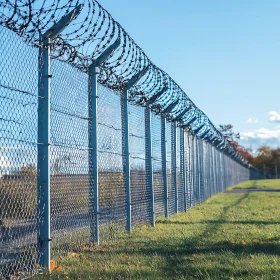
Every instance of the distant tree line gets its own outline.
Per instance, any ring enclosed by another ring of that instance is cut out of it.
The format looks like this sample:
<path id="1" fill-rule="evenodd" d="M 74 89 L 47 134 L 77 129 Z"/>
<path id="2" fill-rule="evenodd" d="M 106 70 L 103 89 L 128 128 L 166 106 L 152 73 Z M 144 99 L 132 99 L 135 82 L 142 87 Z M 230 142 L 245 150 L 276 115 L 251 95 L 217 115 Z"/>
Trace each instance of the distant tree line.
<path id="1" fill-rule="evenodd" d="M 266 146 L 263 146 L 258 149 L 258 154 L 253 159 L 253 165 L 259 169 L 263 169 L 265 173 L 269 174 L 274 175 L 278 178 L 280 177 L 279 173 L 280 171 L 280 148 L 278 148 L 274 149 Z"/>
<path id="2" fill-rule="evenodd" d="M 244 147 L 239 144 L 238 141 L 240 138 L 240 134 L 233 132 L 233 127 L 230 123 L 226 125 L 219 125 L 218 128 L 225 137 L 243 156 L 249 163 L 261 171 L 274 177 L 280 178 L 280 148 L 276 148 L 274 149 L 267 146 L 261 146 L 257 151 L 256 155 L 253 155 L 252 150 Z"/>

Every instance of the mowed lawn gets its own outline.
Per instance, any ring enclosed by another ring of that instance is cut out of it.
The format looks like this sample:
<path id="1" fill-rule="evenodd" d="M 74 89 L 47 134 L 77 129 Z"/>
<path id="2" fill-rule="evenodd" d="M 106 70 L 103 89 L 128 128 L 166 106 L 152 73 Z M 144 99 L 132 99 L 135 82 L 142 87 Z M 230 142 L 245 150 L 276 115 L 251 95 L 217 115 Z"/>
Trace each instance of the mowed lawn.
<path id="1" fill-rule="evenodd" d="M 197 206 L 185 213 L 176 215 L 168 220 L 162 220 L 158 221 L 155 228 L 144 226 L 135 230 L 131 235 L 125 234 L 117 242 L 105 244 L 97 248 L 77 253 L 71 253 L 66 257 L 60 260 L 62 271 L 53 273 L 48 277 L 36 277 L 36 279 L 216 279 L 280 279 L 280 193 L 275 192 L 261 192 L 257 193 L 235 194 L 220 194 Z M 269 182 L 270 188 L 275 184 L 280 184 L 276 180 Z"/>
<path id="2" fill-rule="evenodd" d="M 280 179 L 276 179 L 278 180 L 252 180 L 241 183 L 234 186 L 228 189 L 280 189 Z"/>

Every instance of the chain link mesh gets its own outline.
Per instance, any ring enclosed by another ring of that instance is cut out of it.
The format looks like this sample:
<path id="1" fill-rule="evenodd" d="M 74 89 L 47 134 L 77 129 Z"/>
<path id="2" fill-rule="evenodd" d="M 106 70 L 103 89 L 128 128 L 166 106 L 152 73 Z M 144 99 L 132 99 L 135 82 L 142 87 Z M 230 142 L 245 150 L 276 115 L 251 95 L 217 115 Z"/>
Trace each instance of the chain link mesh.
<path id="1" fill-rule="evenodd" d="M 146 164 L 146 152 L 145 129 L 145 109 L 142 107 L 136 106 L 132 104 L 129 104 L 129 128 L 130 130 L 129 135 L 130 157 L 130 174 L 132 214 L 132 226 L 135 226 L 140 223 L 144 222 L 148 222 L 151 218 L 152 209 L 151 208 L 151 195 L 149 189 L 149 184 L 147 175 Z"/>
<path id="2" fill-rule="evenodd" d="M 185 172 L 187 179 L 187 209 L 190 209 L 193 203 L 193 168 L 192 149 L 192 137 L 189 133 L 185 132 Z"/>
<path id="3" fill-rule="evenodd" d="M 152 114 L 152 147 L 153 175 L 154 193 L 155 209 L 155 213 L 156 217 L 160 217 L 164 216 L 164 193 L 163 176 L 163 172 L 162 168 L 163 162 L 161 148 L 161 120 L 160 116 Z"/>
<path id="4" fill-rule="evenodd" d="M 182 129 L 178 128 L 177 129 L 177 156 L 176 154 L 177 164 L 176 166 L 177 168 L 176 172 L 177 176 L 178 198 L 178 211 L 182 212 L 185 211 L 185 198 L 186 200 L 185 193 L 185 185 L 184 166 L 184 147 L 183 140 L 184 142 L 183 133 L 184 133 Z"/>
<path id="5" fill-rule="evenodd" d="M 93 119 L 89 112 L 89 105 L 93 101 L 89 91 L 91 81 L 87 72 L 83 72 L 72 64 L 53 59 L 51 63 L 50 104 L 50 180 L 50 205 L 51 257 L 59 262 L 61 257 L 89 246 L 97 238 L 96 233 L 98 229 L 101 243 L 116 239 L 119 233 L 125 230 L 127 219 L 127 191 L 125 185 L 126 175 L 124 171 L 125 161 L 123 145 L 123 98 L 120 92 L 98 84 L 97 113 L 97 147 L 90 148 L 89 135 L 93 134 L 92 125 Z M 37 173 L 38 163 L 38 137 L 38 100 L 43 97 L 38 96 L 38 49 L 27 45 L 13 32 L 0 26 L 0 105 L 0 257 L 0 279 L 14 276 L 25 278 L 42 270 L 38 263 L 42 249 L 39 240 L 39 227 L 42 223 L 41 217 L 44 206 L 39 203 L 42 179 Z M 232 185 L 249 179 L 249 172 L 246 167 L 233 160 L 219 149 L 195 136 L 190 131 L 175 127 L 172 122 L 167 122 L 164 132 L 161 117 L 152 113 L 152 160 L 153 174 L 149 174 L 149 160 L 147 150 L 147 116 L 143 107 L 131 102 L 129 108 L 130 181 L 131 189 L 132 223 L 134 228 L 140 224 L 150 222 L 152 217 L 152 195 L 149 183 L 149 176 L 153 176 L 155 209 L 156 218 L 164 217 L 166 207 L 170 216 L 176 212 L 176 194 L 178 194 L 178 210 L 182 212 L 190 208 Z M 98 151 L 98 214 L 96 208 L 94 190 L 97 186 L 93 174 L 93 163 L 90 154 L 94 148 Z M 164 191 L 164 175 L 163 134 L 165 134 L 168 195 L 168 205 Z M 176 142 L 174 137 L 176 128 Z"/>
<path id="6" fill-rule="evenodd" d="M 121 95 L 117 92 L 100 85 L 98 85 L 98 113 L 97 117 L 98 127 L 98 150 L 99 156 L 98 160 L 99 164 L 99 201 L 100 223 L 100 242 L 113 239 L 119 233 L 125 230 L 126 218 L 126 192 L 124 182 L 124 178 L 122 156 L 122 130 L 121 107 Z"/>
<path id="7" fill-rule="evenodd" d="M 173 215 L 176 211 L 175 206 L 175 187 L 173 178 L 172 178 L 175 171 L 174 169 L 174 165 L 172 153 L 172 150 L 174 150 L 174 135 L 173 131 L 174 127 L 171 122 L 166 122 L 166 158 L 167 164 L 166 162 L 167 168 L 167 174 L 168 194 L 168 207 L 169 215 Z"/>
<path id="8" fill-rule="evenodd" d="M 67 63 L 55 60 L 51 60 L 51 110 L 50 114 L 51 126 L 50 138 L 51 142 L 50 151 L 50 164 L 51 176 L 50 180 L 51 202 L 51 217 L 52 257 L 60 256 L 66 253 L 79 250 L 90 243 L 90 235 L 96 223 L 91 209 L 91 204 L 94 198 L 92 190 L 94 183 L 90 171 L 88 140 L 89 127 L 88 104 L 88 76 Z"/>
<path id="9" fill-rule="evenodd" d="M 6 276 L 26 277 L 31 274 L 38 272 L 37 262 L 38 256 L 37 231 L 38 222 L 36 213 L 37 205 L 37 179 L 36 172 L 37 166 L 36 162 L 37 158 L 37 102 L 38 98 L 37 91 L 38 75 L 37 70 L 38 66 L 37 62 L 38 50 L 34 48 L 27 46 L 19 39 L 17 35 L 6 29 L 0 26 L 0 102 L 1 106 L 0 115 L 0 279 Z"/>
<path id="10" fill-rule="evenodd" d="M 201 164 L 201 179 L 200 196 L 200 201 L 203 202 L 204 200 L 205 184 L 206 175 L 205 172 L 205 166 L 204 168 L 205 162 L 205 154 L 204 145 L 202 140 L 200 140 L 200 144 L 201 150 L 200 148 Z"/>

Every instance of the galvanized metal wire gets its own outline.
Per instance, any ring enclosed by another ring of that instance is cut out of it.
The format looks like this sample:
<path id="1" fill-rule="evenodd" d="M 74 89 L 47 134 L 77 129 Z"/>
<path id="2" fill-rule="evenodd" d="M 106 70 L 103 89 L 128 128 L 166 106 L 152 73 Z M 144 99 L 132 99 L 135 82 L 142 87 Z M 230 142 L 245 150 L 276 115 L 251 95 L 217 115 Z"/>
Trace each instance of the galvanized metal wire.
<path id="1" fill-rule="evenodd" d="M 36 211 L 37 205 L 37 179 L 36 175 L 37 143 L 37 101 L 38 97 L 37 92 L 37 69 L 38 65 L 37 60 L 38 50 L 26 45 L 20 40 L 16 34 L 0 26 L 0 59 L 1 63 L 0 72 L 0 102 L 1 106 L 0 115 L 0 280 L 8 275 L 13 275 L 17 272 L 19 276 L 24 277 L 28 271 L 35 273 L 40 269 L 36 266 L 36 261 L 38 257 L 37 234 L 38 216 Z"/>
<path id="2" fill-rule="evenodd" d="M 121 95 L 117 92 L 100 85 L 98 87 L 98 130 L 97 134 L 99 139 L 98 144 L 98 151 L 99 155 L 98 159 L 99 163 L 99 201 L 100 223 L 100 242 L 114 239 L 118 233 L 123 232 L 126 226 L 126 193 L 124 183 L 124 179 L 125 175 L 123 169 L 123 165 L 122 158 L 123 154 L 122 147 L 122 130 L 121 107 Z"/>
<path id="3" fill-rule="evenodd" d="M 164 201 L 165 195 L 164 191 L 163 172 L 162 166 L 163 164 L 161 141 L 161 117 L 153 114 L 152 117 L 152 152 L 153 174 L 154 193 L 155 207 L 155 211 L 156 217 L 164 217 Z"/>
<path id="4" fill-rule="evenodd" d="M 199 109 L 195 105 L 187 95 L 173 79 L 165 72 L 156 66 L 128 34 L 122 26 L 95 0 L 74 0 L 66 1 L 62 0 L 56 1 L 24 0 L 20 1 L 8 0 L 0 3 L 0 24 L 15 32 L 29 44 L 40 47 L 40 39 L 41 35 L 50 36 L 55 24 L 73 10 L 82 10 L 76 14 L 66 28 L 50 42 L 52 51 L 52 57 L 61 60 L 69 62 L 82 71 L 87 72 L 90 65 L 110 46 L 117 42 L 117 47 L 110 57 L 99 66 L 100 72 L 98 79 L 99 83 L 115 90 L 123 90 L 128 81 L 137 74 L 141 73 L 137 82 L 130 91 L 130 96 L 136 103 L 143 104 L 149 100 L 153 103 L 152 110 L 157 113 L 167 113 L 168 120 L 177 120 L 181 126 L 189 128 L 193 133 L 223 149 L 226 153 L 240 161 L 246 162 L 240 155 L 215 127 L 206 115 Z"/>
<path id="5" fill-rule="evenodd" d="M 88 161 L 88 142 L 89 120 L 88 110 L 84 109 L 88 107 L 88 77 L 87 75 L 71 65 L 61 61 L 53 60 L 51 64 L 51 71 L 52 75 L 51 84 L 52 85 L 50 94 L 51 98 L 50 119 L 51 123 L 50 138 L 51 142 L 50 149 L 50 167 L 51 173 L 50 186 L 52 249 L 52 253 L 54 256 L 66 254 L 70 251 L 76 251 L 88 245 L 90 240 L 90 228 L 95 227 L 96 222 L 91 212 L 90 200 L 92 202 L 94 194 L 91 187 L 94 183 L 90 173 L 91 164 Z"/>
<path id="6" fill-rule="evenodd" d="M 129 221 L 128 212 L 131 206 L 131 219 L 133 227 L 153 222 L 153 216 L 161 218 L 185 211 L 232 185 L 250 178 L 258 179 L 262 175 L 250 166 L 216 129 L 206 115 L 198 109 L 171 77 L 152 63 L 143 51 L 105 9 L 96 0 L 74 1 L 18 1 L 9 0 L 0 3 L 0 201 L 0 279 L 6 279 L 10 277 L 25 278 L 43 271 L 40 260 L 43 254 L 42 243 L 50 242 L 51 250 L 50 257 L 57 262 L 66 255 L 100 243 L 114 240 L 126 229 Z M 46 46 L 40 45 L 40 37 L 69 12 L 78 8 L 81 2 L 84 6 L 80 14 L 75 16 L 66 28 L 51 41 L 50 75 L 43 78 L 40 68 L 41 55 Z M 40 95 L 41 79 L 47 79 L 50 83 L 50 141 L 46 144 L 37 140 L 41 129 L 39 119 L 41 113 L 39 104 L 45 97 Z M 97 108 L 96 120 L 92 114 L 91 105 L 95 100 L 91 94 L 93 81 L 88 68 L 109 47 L 119 39 L 119 47 L 98 67 Z M 50 193 L 46 202 L 42 198 L 44 192 L 42 185 L 46 183 L 40 174 L 42 165 L 38 156 L 40 148 L 44 145 L 49 148 L 48 154 L 50 162 L 49 172 Z M 48 201 L 50 205 L 50 240 L 42 239 L 42 225 L 46 225 L 45 216 Z M 141 74 L 129 90 L 128 116 L 124 115 L 124 88 L 137 74 Z M 151 113 L 151 134 L 149 139 L 149 126 L 148 109 Z M 97 137 L 97 146 L 92 146 L 92 137 L 95 132 Z M 130 134 L 126 135 L 124 123 L 128 120 Z M 124 136 L 128 136 L 128 154 Z M 98 155 L 96 163 L 92 155 L 93 151 Z M 126 170 L 128 163 L 130 159 L 129 174 Z M 126 186 L 129 177 L 130 189 Z M 98 165 L 96 177 L 94 167 Z"/>

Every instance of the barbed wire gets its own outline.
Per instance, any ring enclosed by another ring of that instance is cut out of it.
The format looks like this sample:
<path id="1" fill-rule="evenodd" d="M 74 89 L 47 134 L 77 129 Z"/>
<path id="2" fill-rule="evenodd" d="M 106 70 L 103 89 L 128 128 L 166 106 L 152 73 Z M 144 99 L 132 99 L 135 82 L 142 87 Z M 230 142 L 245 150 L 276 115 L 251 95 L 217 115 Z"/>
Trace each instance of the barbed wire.
<path id="1" fill-rule="evenodd" d="M 89 67 L 108 47 L 118 40 L 120 41 L 119 47 L 99 67 L 98 83 L 114 90 L 122 91 L 130 79 L 140 72 L 144 73 L 130 91 L 130 100 L 140 105 L 145 105 L 149 102 L 153 111 L 157 114 L 165 114 L 168 120 L 172 121 L 176 120 L 179 126 L 188 127 L 190 132 L 211 143 L 246 166 L 247 162 L 243 158 L 212 123 L 202 110 L 198 108 L 181 88 L 169 75 L 154 64 L 118 22 L 114 20 L 110 13 L 100 5 L 98 1 L 94 0 L 6 0 L 0 3 L 0 25 L 14 31 L 28 43 L 40 47 L 40 36 L 43 34 L 78 5 L 83 5 L 83 9 L 78 16 L 70 22 L 69 26 L 62 31 L 51 43 L 51 57 L 70 63 L 82 71 L 87 72 Z"/>

